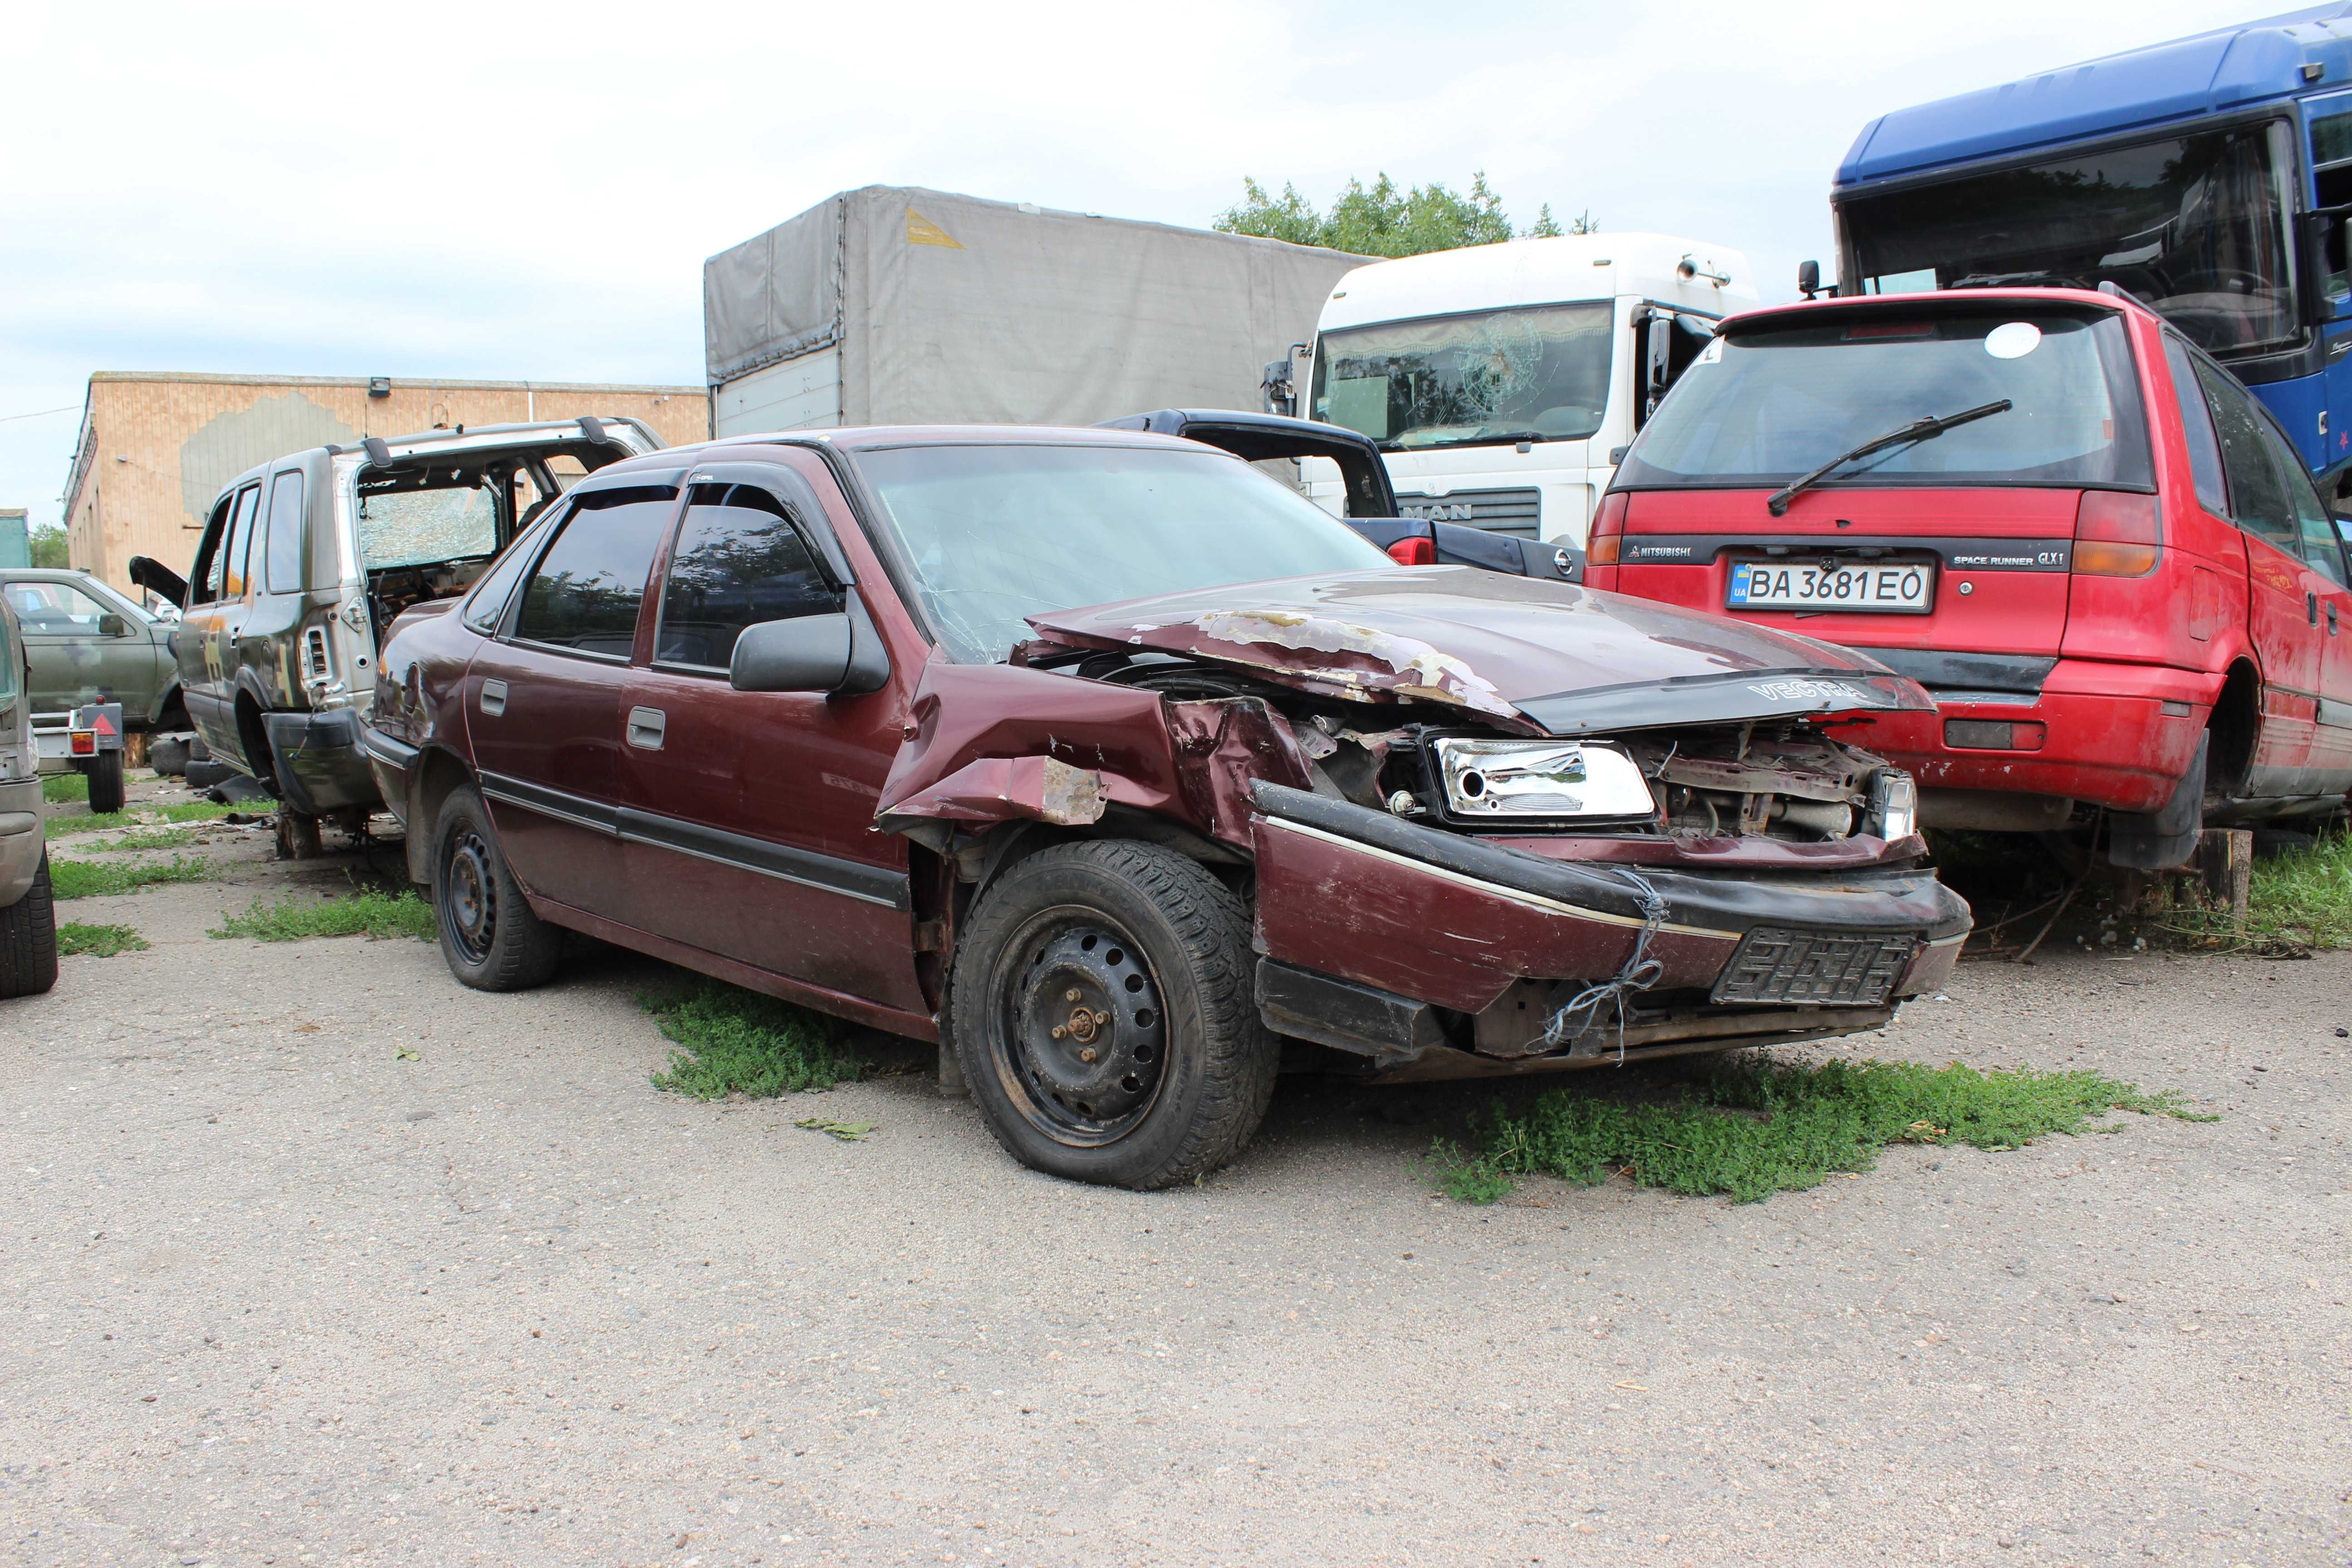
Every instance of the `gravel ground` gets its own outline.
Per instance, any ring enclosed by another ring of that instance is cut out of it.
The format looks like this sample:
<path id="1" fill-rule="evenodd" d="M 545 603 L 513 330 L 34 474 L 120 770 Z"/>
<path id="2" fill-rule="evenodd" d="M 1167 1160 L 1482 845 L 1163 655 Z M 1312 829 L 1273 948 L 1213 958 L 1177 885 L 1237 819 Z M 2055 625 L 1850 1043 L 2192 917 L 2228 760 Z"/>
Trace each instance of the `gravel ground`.
<path id="1" fill-rule="evenodd" d="M 667 1047 L 633 997 L 667 970 L 598 949 L 543 992 L 499 998 L 460 991 L 423 942 L 210 941 L 218 915 L 287 885 L 340 886 L 347 861 L 270 865 L 266 841 L 226 834 L 207 847 L 230 879 L 62 905 L 65 919 L 133 924 L 151 951 L 66 963 L 51 996 L 0 1005 L 3 1168 L 16 1192 L 0 1224 L 0 1486 L 7 1560 L 30 1563 L 2344 1563 L 2352 1553 L 2352 1176 L 2346 1166 L 2352 963 L 2054 953 L 2038 968 L 1969 963 L 1949 990 L 1849 1054 L 2097 1068 L 2223 1112 L 2215 1124 L 2122 1116 L 2120 1135 L 2053 1139 L 2012 1153 L 1896 1148 L 1874 1173 L 1751 1205 L 1539 1182 L 1485 1210 L 1433 1199 L 1413 1165 L 1465 1091 L 1287 1084 L 1244 1163 L 1194 1188 L 1153 1196 L 1084 1188 L 1020 1172 L 923 1071 L 785 1100 L 703 1106 L 648 1088 Z M 792 1125 L 816 1114 L 880 1126 L 852 1145 Z"/>

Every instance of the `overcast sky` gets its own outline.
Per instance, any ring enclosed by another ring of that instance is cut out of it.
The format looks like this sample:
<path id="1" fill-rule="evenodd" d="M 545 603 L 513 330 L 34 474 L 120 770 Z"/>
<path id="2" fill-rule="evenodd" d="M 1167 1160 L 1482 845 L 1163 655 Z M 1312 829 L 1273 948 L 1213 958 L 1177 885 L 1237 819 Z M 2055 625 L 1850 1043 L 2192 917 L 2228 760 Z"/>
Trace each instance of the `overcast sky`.
<path id="1" fill-rule="evenodd" d="M 55 520 L 89 373 L 103 370 L 700 383 L 700 262 L 840 189 L 894 183 L 1203 227 L 1252 175 L 1325 202 L 1350 174 L 1464 184 L 1480 168 L 1522 226 L 1548 201 L 1562 217 L 1588 208 L 1605 230 L 1663 229 L 1747 250 L 1770 299 L 1790 297 L 1796 262 L 1829 253 L 1826 188 L 1859 127 L 1882 111 L 2263 13 L 2200 0 L 1842 5 L 1387 4 L 994 5 L 473 4 L 441 7 L 10 2 L 0 132 L 0 501 Z"/>

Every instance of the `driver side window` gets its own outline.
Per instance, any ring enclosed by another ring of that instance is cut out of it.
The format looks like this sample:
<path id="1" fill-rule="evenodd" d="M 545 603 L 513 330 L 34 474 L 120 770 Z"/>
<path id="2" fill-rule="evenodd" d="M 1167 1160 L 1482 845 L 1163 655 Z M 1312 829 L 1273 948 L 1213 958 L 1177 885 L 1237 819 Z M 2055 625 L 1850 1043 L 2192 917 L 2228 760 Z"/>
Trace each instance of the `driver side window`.
<path id="1" fill-rule="evenodd" d="M 735 642 L 746 626 L 840 610 L 845 603 L 797 531 L 785 507 L 768 492 L 749 485 L 698 485 L 693 489 L 663 587 L 655 655 L 656 663 L 715 671 L 729 669 Z"/>

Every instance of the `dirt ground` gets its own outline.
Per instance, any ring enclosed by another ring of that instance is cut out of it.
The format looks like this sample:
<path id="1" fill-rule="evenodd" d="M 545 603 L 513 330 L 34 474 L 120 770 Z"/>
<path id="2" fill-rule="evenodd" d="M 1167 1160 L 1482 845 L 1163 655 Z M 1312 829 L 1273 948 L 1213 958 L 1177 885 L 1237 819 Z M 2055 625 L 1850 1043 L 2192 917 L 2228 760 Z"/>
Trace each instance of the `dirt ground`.
<path id="1" fill-rule="evenodd" d="M 706 1106 L 650 1089 L 667 1046 L 634 998 L 666 970 L 599 948 L 533 994 L 466 993 L 422 942 L 210 940 L 219 915 L 288 887 L 341 887 L 350 858 L 278 866 L 257 833 L 205 845 L 228 879 L 62 905 L 62 919 L 134 925 L 153 947 L 113 959 L 70 958 L 52 995 L 0 1005 L 0 1152 L 15 1195 L 0 1219 L 0 1558 L 27 1563 L 2343 1563 L 2352 1557 L 2351 955 L 2292 962 L 2056 951 L 2034 968 L 1981 963 L 1845 1055 L 2095 1068 L 2221 1112 L 2212 1124 L 2118 1115 L 2119 1129 L 2001 1153 L 1898 1147 L 1872 1173 L 1750 1205 L 1536 1181 L 1491 1209 L 1433 1200 L 1415 1164 L 1433 1135 L 1492 1091 L 1287 1084 L 1244 1162 L 1196 1187 L 1154 1196 L 1085 1188 L 1021 1172 L 924 1070 L 788 1100 Z M 793 1127 L 807 1116 L 880 1124 L 857 1144 Z"/>

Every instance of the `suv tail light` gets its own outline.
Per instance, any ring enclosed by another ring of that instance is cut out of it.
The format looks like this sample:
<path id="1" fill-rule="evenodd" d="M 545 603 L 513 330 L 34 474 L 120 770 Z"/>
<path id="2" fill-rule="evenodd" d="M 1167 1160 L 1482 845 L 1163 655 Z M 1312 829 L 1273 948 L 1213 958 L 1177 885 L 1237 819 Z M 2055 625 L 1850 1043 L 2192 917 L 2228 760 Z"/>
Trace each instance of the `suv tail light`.
<path id="1" fill-rule="evenodd" d="M 1613 492 L 1604 496 L 1593 518 L 1588 538 L 1586 562 L 1588 566 L 1613 566 L 1619 563 L 1628 507 L 1628 496 L 1622 492 Z"/>
<path id="2" fill-rule="evenodd" d="M 2155 571 L 2160 553 L 2160 531 L 2157 497 L 2152 495 L 2093 489 L 2084 493 L 2079 503 L 2072 569 L 2077 574 L 2124 577 L 2143 577 Z"/>
<path id="3" fill-rule="evenodd" d="M 1435 565 L 1436 559 L 1433 538 L 1425 536 L 1409 536 L 1395 541 L 1386 547 L 1386 552 L 1401 565 L 1411 566 Z"/>

